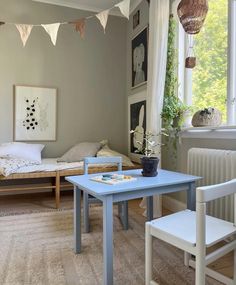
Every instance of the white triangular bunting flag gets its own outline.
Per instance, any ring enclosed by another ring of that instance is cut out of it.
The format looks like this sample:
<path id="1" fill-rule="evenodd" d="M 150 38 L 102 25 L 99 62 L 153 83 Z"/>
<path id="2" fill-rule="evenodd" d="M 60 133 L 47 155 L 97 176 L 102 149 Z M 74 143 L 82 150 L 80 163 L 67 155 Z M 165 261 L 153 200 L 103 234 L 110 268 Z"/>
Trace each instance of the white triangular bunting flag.
<path id="1" fill-rule="evenodd" d="M 123 15 L 128 19 L 129 19 L 130 9 L 130 0 L 125 0 L 115 5 L 115 7 L 118 7 Z"/>
<path id="2" fill-rule="evenodd" d="M 32 25 L 21 24 L 17 24 L 15 25 L 20 34 L 21 39 L 23 44 L 23 46 L 25 46 L 31 32 L 33 27 Z"/>
<path id="3" fill-rule="evenodd" d="M 96 16 L 99 20 L 104 30 L 104 34 L 105 32 L 105 31 L 108 19 L 109 11 L 110 11 L 109 9 L 104 11 L 103 11 L 98 14 L 96 14 Z"/>
<path id="4" fill-rule="evenodd" d="M 53 24 L 41 25 L 49 35 L 54 46 L 55 45 L 56 45 L 58 31 L 60 26 L 60 23 L 55 23 Z"/>

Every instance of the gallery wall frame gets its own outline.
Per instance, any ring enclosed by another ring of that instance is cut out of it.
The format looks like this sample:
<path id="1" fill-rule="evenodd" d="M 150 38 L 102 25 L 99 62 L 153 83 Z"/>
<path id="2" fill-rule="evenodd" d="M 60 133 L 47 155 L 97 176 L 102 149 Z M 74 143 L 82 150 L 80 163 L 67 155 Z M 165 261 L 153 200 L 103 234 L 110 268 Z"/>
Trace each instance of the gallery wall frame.
<path id="1" fill-rule="evenodd" d="M 143 85 L 147 83 L 148 71 L 148 40 L 149 26 L 147 25 L 134 36 L 131 41 L 131 54 L 132 58 L 131 75 L 131 88 L 133 89 Z"/>
<path id="2" fill-rule="evenodd" d="M 25 85 L 14 85 L 13 100 L 13 141 L 56 141 L 57 137 L 57 88 L 52 87 L 48 87 Z"/>
<path id="3" fill-rule="evenodd" d="M 133 30 L 135 30 L 140 24 L 140 10 L 137 10 L 133 16 Z"/>
<path id="4" fill-rule="evenodd" d="M 145 133 L 147 126 L 147 92 L 148 91 L 144 90 L 129 96 L 128 99 L 128 148 L 129 156 L 133 162 L 134 161 L 140 163 L 140 160 L 141 154 L 139 150 L 139 145 L 134 142 L 138 139 L 140 142 L 143 138 L 142 133 Z M 135 138 L 135 135 L 130 133 L 131 130 L 137 130 L 142 134 L 138 134 L 138 137 Z"/>

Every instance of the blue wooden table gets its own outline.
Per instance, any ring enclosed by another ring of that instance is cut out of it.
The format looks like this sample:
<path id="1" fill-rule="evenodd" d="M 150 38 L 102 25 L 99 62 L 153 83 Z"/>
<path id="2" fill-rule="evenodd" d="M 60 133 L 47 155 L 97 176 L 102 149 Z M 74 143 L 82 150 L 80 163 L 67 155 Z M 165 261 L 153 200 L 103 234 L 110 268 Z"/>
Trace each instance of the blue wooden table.
<path id="1" fill-rule="evenodd" d="M 74 184 L 74 223 L 75 245 L 75 253 L 81 253 L 81 191 L 84 191 L 102 201 L 103 205 L 103 256 L 104 260 L 103 269 L 103 285 L 113 285 L 113 203 L 135 199 L 143 197 L 147 197 L 147 220 L 153 220 L 153 195 L 164 194 L 186 190 L 187 192 L 187 208 L 193 210 L 195 209 L 195 181 L 196 181 L 202 178 L 194 176 L 163 170 L 158 170 L 158 176 L 154 177 L 143 177 L 140 170 L 129 170 L 127 171 L 119 171 L 114 173 L 129 175 L 137 178 L 137 180 L 115 185 L 110 185 L 93 181 L 89 178 L 99 175 L 97 174 L 74 176 L 66 177 L 66 180 Z"/>

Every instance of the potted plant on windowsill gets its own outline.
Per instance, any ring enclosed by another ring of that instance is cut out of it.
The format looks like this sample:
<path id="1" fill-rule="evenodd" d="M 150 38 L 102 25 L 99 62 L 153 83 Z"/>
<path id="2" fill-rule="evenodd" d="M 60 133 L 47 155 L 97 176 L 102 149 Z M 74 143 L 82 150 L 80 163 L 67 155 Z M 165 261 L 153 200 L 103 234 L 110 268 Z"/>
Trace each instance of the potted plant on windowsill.
<path id="1" fill-rule="evenodd" d="M 153 133 L 149 131 L 143 132 L 142 133 L 136 130 L 131 130 L 130 133 L 135 135 L 134 136 L 134 141 L 135 139 L 136 143 L 141 147 L 134 152 L 139 153 L 143 155 L 140 160 L 141 160 L 142 168 L 143 168 L 142 175 L 146 177 L 153 177 L 157 176 L 158 172 L 157 171 L 159 160 L 160 159 L 156 156 L 157 152 L 157 147 L 162 145 L 161 143 L 157 142 L 158 137 L 162 135 L 167 135 L 163 132 L 158 133 L 160 134 L 153 134 Z M 140 135 L 144 137 L 142 141 L 136 139 L 136 134 L 140 136 Z"/>
<path id="2" fill-rule="evenodd" d="M 191 107 L 185 104 L 176 96 L 166 96 L 164 99 L 163 109 L 161 115 L 161 116 L 163 120 L 163 125 L 165 129 L 169 131 L 174 130 L 179 131 L 183 125 L 186 113 L 190 112 L 191 111 Z"/>

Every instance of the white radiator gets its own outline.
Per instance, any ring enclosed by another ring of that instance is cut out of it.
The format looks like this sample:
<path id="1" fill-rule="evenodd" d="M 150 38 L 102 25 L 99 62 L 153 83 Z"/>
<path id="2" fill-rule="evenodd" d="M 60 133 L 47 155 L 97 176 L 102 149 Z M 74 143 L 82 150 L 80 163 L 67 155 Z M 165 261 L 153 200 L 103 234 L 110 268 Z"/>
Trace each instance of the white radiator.
<path id="1" fill-rule="evenodd" d="M 236 151 L 224 150 L 211 149 L 203 148 L 191 148 L 188 152 L 188 173 L 191 174 L 203 177 L 203 179 L 198 182 L 196 186 L 210 185 L 219 183 L 227 181 L 236 178 Z M 216 200 L 209 203 L 208 208 L 208 213 L 213 216 L 227 220 L 233 222 L 234 212 L 234 195 Z"/>

